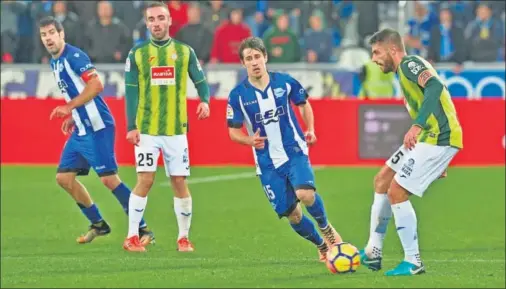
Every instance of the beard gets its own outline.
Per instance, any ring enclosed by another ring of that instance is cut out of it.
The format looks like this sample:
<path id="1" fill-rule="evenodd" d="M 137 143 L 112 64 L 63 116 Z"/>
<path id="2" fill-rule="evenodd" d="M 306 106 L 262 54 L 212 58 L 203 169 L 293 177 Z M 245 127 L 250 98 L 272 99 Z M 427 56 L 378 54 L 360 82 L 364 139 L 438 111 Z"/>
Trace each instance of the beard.
<path id="1" fill-rule="evenodd" d="M 389 55 L 388 54 L 387 58 L 384 63 L 383 70 L 384 73 L 389 73 L 394 71 L 394 67 L 393 58 Z"/>

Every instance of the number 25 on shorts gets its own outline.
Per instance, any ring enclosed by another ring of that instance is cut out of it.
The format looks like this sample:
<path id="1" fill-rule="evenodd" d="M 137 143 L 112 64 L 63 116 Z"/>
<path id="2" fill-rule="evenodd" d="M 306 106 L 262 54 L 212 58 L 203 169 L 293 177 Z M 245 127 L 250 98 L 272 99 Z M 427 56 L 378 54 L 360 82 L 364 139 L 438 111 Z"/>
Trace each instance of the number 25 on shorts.
<path id="1" fill-rule="evenodd" d="M 273 191 L 272 190 L 270 185 L 267 185 L 263 187 L 265 193 L 269 200 L 271 201 L 275 199 L 275 195 Z"/>
<path id="2" fill-rule="evenodd" d="M 139 153 L 138 156 L 138 161 L 137 165 L 140 167 L 147 166 L 152 166 L 154 163 L 153 154 L 151 153 Z"/>

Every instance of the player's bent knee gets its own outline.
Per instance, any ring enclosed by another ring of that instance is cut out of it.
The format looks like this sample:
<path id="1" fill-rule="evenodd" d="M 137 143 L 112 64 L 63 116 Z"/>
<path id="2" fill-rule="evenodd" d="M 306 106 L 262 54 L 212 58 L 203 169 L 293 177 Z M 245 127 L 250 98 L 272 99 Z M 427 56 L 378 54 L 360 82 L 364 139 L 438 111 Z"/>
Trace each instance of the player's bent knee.
<path id="1" fill-rule="evenodd" d="M 300 189 L 296 191 L 297 198 L 298 198 L 304 205 L 309 206 L 313 204 L 315 199 L 315 193 L 313 189 Z"/>
<path id="2" fill-rule="evenodd" d="M 57 173 L 56 176 L 56 181 L 61 188 L 70 189 L 72 186 L 73 182 L 75 178 L 75 176 L 74 174 L 64 173 Z"/>
<path id="3" fill-rule="evenodd" d="M 388 191 L 388 198 L 390 202 L 390 204 L 396 204 L 404 202 L 408 200 L 409 198 L 410 193 L 400 185 L 399 185 L 395 179 L 391 182 L 391 183 L 390 187 Z"/>
<path id="4" fill-rule="evenodd" d="M 110 190 L 113 190 L 120 185 L 121 181 L 118 176 L 119 175 L 116 174 L 112 175 L 104 176 L 100 177 L 101 182 Z"/>
<path id="5" fill-rule="evenodd" d="M 302 210 L 299 204 L 297 204 L 297 205 L 293 211 L 287 217 L 291 224 L 297 224 L 301 222 L 302 218 Z"/>

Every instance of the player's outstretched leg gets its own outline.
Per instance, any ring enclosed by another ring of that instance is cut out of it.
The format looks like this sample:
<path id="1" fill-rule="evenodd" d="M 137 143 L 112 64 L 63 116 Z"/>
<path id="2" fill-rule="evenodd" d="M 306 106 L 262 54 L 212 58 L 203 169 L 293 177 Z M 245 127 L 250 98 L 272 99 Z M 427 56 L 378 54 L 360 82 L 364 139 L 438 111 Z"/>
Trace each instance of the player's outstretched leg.
<path id="1" fill-rule="evenodd" d="M 102 217 L 97 206 L 93 202 L 85 187 L 76 179 L 76 173 L 72 173 L 58 173 L 56 176 L 57 183 L 70 194 L 77 204 L 81 211 L 91 223 L 91 224 L 87 232 L 83 235 L 77 238 L 77 242 L 82 244 L 91 242 L 98 236 L 103 236 L 109 234 L 111 230 L 109 226 Z"/>
<path id="2" fill-rule="evenodd" d="M 416 214 L 410 201 L 409 200 L 409 192 L 398 184 L 395 178 L 392 182 L 388 192 L 388 196 L 391 204 L 392 211 L 394 216 L 396 228 L 404 250 L 405 258 L 397 267 L 385 273 L 385 275 L 390 276 L 415 275 L 425 273 L 425 269 L 420 257 L 417 230 L 417 221 Z"/>
<path id="3" fill-rule="evenodd" d="M 317 221 L 319 228 L 328 246 L 343 242 L 341 237 L 330 223 L 327 218 L 327 217 L 323 202 L 319 194 L 316 193 L 313 188 L 306 188 L 296 189 L 297 198 L 305 205 L 307 210 L 312 217 Z"/>
<path id="4" fill-rule="evenodd" d="M 317 231 L 315 226 L 313 222 L 306 216 L 302 214 L 301 206 L 298 203 L 295 208 L 288 216 L 289 221 L 292 228 L 302 237 L 316 245 L 318 249 L 319 255 L 319 259 L 322 263 L 326 261 L 326 255 L 328 251 L 328 246 L 324 240 Z"/>
<path id="5" fill-rule="evenodd" d="M 131 190 L 122 182 L 117 174 L 112 174 L 114 175 L 101 176 L 101 180 L 104 185 L 110 190 L 119 202 L 127 215 L 129 214 L 129 201 L 131 193 Z M 139 226 L 139 234 L 140 240 L 143 245 L 154 244 L 155 240 L 154 233 L 148 228 L 146 223 L 142 217 Z"/>
<path id="6" fill-rule="evenodd" d="M 371 207 L 370 224 L 370 235 L 365 249 L 360 251 L 362 264 L 373 271 L 377 271 L 381 269 L 382 261 L 382 254 L 383 242 L 385 237 L 388 224 L 392 216 L 392 211 L 387 194 L 388 189 L 395 173 L 390 167 L 384 166 L 374 178 L 374 184 L 375 190 L 373 203 Z"/>
<path id="7" fill-rule="evenodd" d="M 155 177 L 155 172 L 138 172 L 137 184 L 130 195 L 128 209 L 129 207 L 128 219 L 129 217 L 129 226 L 127 238 L 123 244 L 123 248 L 128 251 L 138 252 L 142 252 L 146 251 L 144 243 L 143 245 L 139 238 L 139 226 L 142 219 L 147 202 L 147 196 L 153 184 Z"/>
<path id="8" fill-rule="evenodd" d="M 174 210 L 176 217 L 179 231 L 177 241 L 177 250 L 181 252 L 191 252 L 195 250 L 194 245 L 190 242 L 189 237 L 189 233 L 191 225 L 192 213 L 192 200 L 191 195 L 184 176 L 170 176 L 171 184 L 175 194 L 174 199 Z"/>

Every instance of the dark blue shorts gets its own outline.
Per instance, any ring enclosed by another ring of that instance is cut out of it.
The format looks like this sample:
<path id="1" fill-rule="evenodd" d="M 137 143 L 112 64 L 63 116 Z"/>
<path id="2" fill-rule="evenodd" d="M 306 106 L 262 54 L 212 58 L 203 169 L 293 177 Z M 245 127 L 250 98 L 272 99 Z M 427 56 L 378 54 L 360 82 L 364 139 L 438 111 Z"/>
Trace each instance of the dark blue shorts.
<path id="1" fill-rule="evenodd" d="M 274 168 L 270 169 L 262 168 L 262 173 L 259 177 L 261 181 L 264 191 L 270 203 L 280 218 L 287 216 L 295 209 L 298 201 L 295 191 L 299 189 L 316 189 L 315 184 L 314 175 L 308 156 L 303 155 L 292 158 L 277 169 Z"/>
<path id="2" fill-rule="evenodd" d="M 63 150 L 58 168 L 58 173 L 75 172 L 79 175 L 88 175 L 91 166 L 99 176 L 113 175 L 117 173 L 118 168 L 115 156 L 114 148 L 115 140 L 115 127 L 110 126 L 96 132 L 88 133 L 83 136 L 78 136 L 76 132 L 73 133 L 66 143 Z"/>

